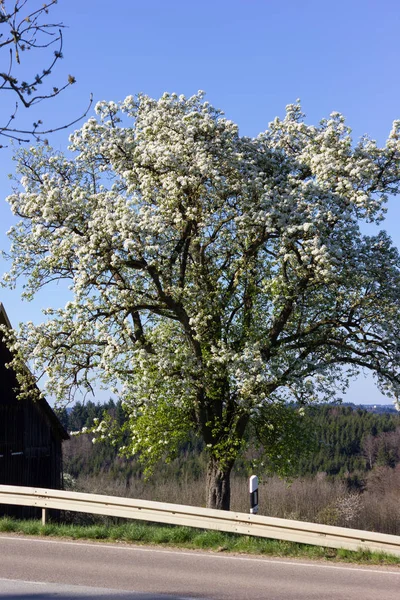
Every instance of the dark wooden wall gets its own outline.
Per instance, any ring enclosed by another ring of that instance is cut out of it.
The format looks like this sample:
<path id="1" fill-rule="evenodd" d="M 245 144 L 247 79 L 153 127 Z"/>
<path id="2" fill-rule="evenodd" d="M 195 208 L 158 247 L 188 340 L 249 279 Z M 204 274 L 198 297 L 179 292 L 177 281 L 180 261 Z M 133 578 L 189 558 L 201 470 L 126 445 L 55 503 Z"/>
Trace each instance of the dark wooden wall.
<path id="1" fill-rule="evenodd" d="M 17 380 L 12 370 L 6 368 L 5 364 L 11 360 L 10 352 L 0 340 L 0 484 L 17 485 L 58 489 L 62 487 L 62 439 L 66 439 L 67 435 L 63 430 L 52 410 L 44 400 L 35 402 L 27 400 L 17 400 L 16 395 Z M 12 514 L 18 516 L 34 516 L 32 510 L 5 507 L 0 504 L 0 514 Z"/>
<path id="2" fill-rule="evenodd" d="M 0 404 L 0 483 L 11 485 L 20 485 L 53 488 L 57 489 L 61 487 L 62 479 L 61 440 L 56 437 L 35 404 L 24 401 L 17 401 L 17 405 Z"/>

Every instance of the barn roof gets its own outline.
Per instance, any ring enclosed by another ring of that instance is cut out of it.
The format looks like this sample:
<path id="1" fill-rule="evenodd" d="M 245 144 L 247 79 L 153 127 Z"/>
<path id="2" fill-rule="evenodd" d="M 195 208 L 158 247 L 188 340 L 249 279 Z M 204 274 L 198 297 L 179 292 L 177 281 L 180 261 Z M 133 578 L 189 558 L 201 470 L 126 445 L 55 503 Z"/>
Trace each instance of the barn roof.
<path id="1" fill-rule="evenodd" d="M 37 400 L 35 400 L 35 404 L 44 417 L 49 423 L 55 434 L 60 438 L 64 440 L 69 440 L 69 435 L 48 403 L 44 398 L 40 398 Z M 4 325 L 8 328 L 12 328 L 11 324 L 4 307 L 0 301 L 0 325 Z"/>

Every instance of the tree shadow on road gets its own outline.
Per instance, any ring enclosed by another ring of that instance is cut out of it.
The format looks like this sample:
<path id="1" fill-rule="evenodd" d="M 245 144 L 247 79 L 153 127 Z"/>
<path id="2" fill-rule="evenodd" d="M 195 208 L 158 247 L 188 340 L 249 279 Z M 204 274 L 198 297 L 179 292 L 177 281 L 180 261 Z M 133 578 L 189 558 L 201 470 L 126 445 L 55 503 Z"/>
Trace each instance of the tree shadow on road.
<path id="1" fill-rule="evenodd" d="M 150 593 L 114 591 L 106 590 L 96 590 L 95 594 L 89 592 L 83 591 L 59 592 L 55 591 L 51 592 L 19 593 L 0 593 L 0 600 L 77 600 L 81 599 L 88 600 L 98 600 L 102 598 L 109 600 L 200 600 L 198 594 L 196 597 L 190 596 Z"/>

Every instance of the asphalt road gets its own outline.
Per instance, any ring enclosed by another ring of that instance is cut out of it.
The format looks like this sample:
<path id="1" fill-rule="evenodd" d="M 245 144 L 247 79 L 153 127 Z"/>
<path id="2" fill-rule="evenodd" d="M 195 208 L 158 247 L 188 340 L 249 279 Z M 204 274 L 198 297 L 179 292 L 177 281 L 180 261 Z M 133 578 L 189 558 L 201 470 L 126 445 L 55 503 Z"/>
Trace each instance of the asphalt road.
<path id="1" fill-rule="evenodd" d="M 191 598 L 206 600 L 376 600 L 400 600 L 400 569 L 394 568 L 360 567 L 333 565 L 322 563 L 256 558 L 204 552 L 176 551 L 124 545 L 61 541 L 0 535 L 0 600 L 66 600 L 78 598 L 90 599 L 103 598 L 125 600 L 164 600 L 184 600 Z"/>

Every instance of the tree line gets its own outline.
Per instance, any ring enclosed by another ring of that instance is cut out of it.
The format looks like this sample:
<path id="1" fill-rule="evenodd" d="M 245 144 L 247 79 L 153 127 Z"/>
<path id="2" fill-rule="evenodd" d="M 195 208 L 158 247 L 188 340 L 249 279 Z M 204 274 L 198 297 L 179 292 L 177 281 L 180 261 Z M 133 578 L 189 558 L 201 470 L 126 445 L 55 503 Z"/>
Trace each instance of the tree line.
<path id="1" fill-rule="evenodd" d="M 298 452 L 293 445 L 291 460 L 293 464 L 292 475 L 297 476 L 315 475 L 322 472 L 333 478 L 344 478 L 352 487 L 362 487 L 362 477 L 376 467 L 394 467 L 400 463 L 400 416 L 396 413 L 377 413 L 353 406 L 325 404 L 306 408 L 303 420 L 303 431 L 307 432 L 306 439 L 297 440 Z M 117 446 L 108 441 L 92 443 L 92 434 L 79 434 L 64 445 L 64 470 L 75 478 L 81 475 L 100 476 L 106 474 L 112 478 L 128 481 L 132 478 L 142 478 L 144 470 L 138 454 L 133 457 L 120 457 Z M 178 480 L 183 468 L 194 478 L 203 476 L 206 468 L 207 452 L 203 441 L 193 434 L 187 441 L 181 444 L 175 460 L 166 463 L 162 462 L 155 468 L 154 475 L 155 479 L 170 478 Z M 122 428 L 127 418 L 119 401 L 111 400 L 104 404 L 92 402 L 78 403 L 68 410 L 64 408 L 57 413 L 67 431 L 73 432 L 92 427 L 94 419 L 102 419 L 105 412 L 117 421 L 118 426 Z M 236 464 L 236 472 L 245 476 L 256 466 L 258 472 L 273 472 L 274 468 L 262 454 L 262 449 L 249 441 L 249 452 Z"/>

